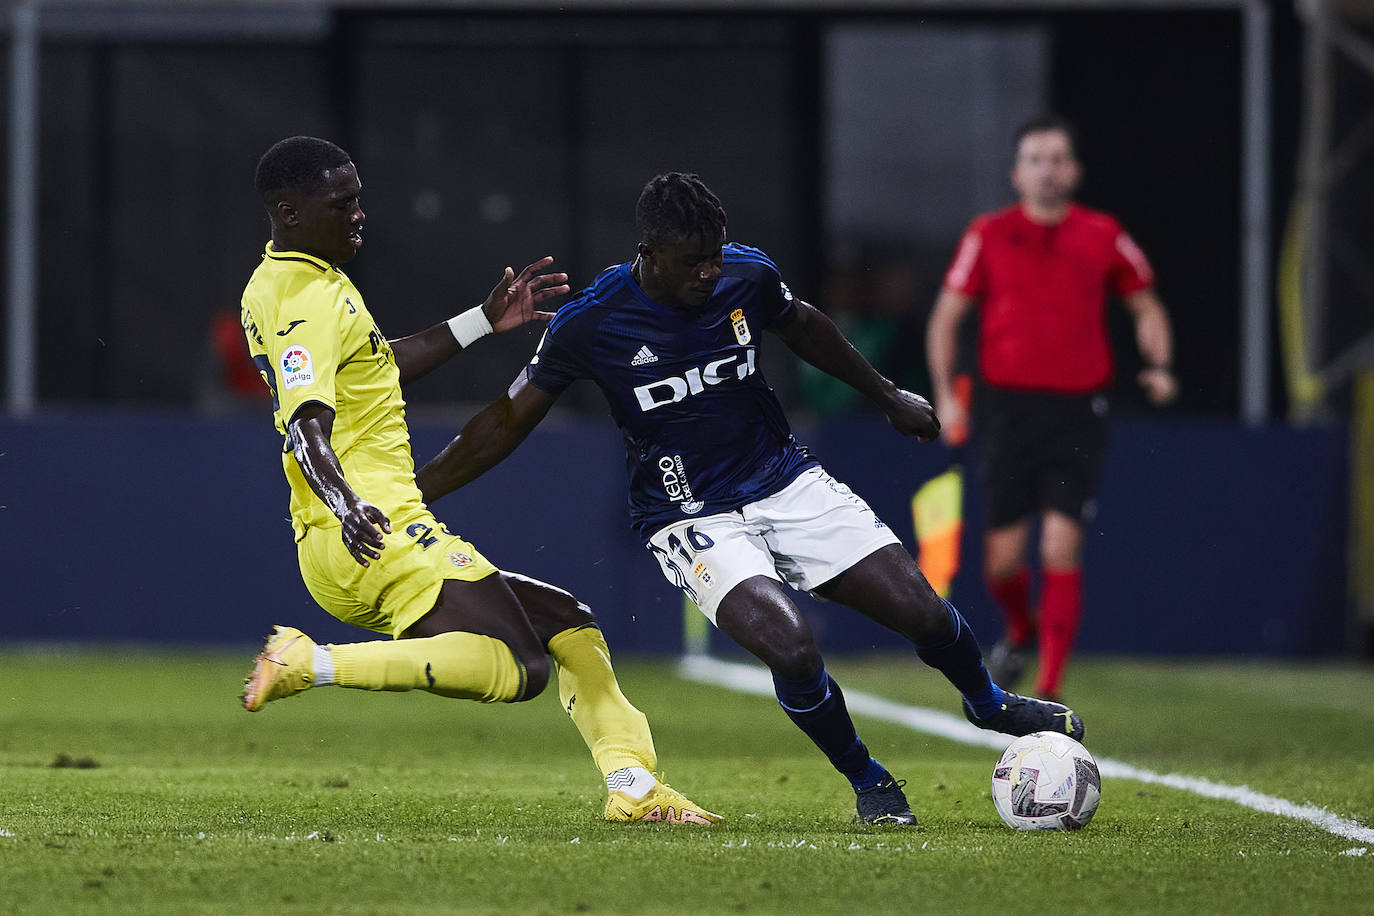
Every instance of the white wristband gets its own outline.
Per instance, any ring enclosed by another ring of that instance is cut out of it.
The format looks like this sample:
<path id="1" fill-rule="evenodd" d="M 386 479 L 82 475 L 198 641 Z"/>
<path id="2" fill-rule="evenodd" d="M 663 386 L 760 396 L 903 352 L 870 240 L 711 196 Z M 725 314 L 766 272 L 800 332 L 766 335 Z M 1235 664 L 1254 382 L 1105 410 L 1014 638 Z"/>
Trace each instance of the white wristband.
<path id="1" fill-rule="evenodd" d="M 449 329 L 461 347 L 465 349 L 478 339 L 491 333 L 493 329 L 481 306 L 476 306 L 448 320 Z"/>

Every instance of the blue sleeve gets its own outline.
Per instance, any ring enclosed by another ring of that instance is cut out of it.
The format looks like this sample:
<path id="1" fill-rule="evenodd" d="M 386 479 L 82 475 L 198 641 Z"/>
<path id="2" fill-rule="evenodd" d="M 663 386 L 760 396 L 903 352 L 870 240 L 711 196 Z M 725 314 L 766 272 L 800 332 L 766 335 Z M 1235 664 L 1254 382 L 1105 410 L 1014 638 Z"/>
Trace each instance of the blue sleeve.
<path id="1" fill-rule="evenodd" d="M 791 292 L 774 265 L 769 262 L 770 270 L 766 271 L 761 279 L 758 297 L 760 312 L 760 319 L 765 328 L 774 328 L 785 325 L 791 321 L 795 313 L 795 303 Z"/>
<path id="2" fill-rule="evenodd" d="M 795 312 L 794 300 L 776 265 L 768 255 L 759 249 L 739 243 L 731 243 L 728 249 L 731 259 L 737 262 L 742 275 L 754 284 L 753 307 L 754 316 L 764 328 L 773 328 L 790 323 Z"/>
<path id="3" fill-rule="evenodd" d="M 576 380 L 590 377 L 576 357 L 572 349 L 564 345 L 551 327 L 546 332 L 526 369 L 526 376 L 530 383 L 549 394 L 558 395 Z M 566 325 L 559 329 L 560 334 L 566 334 L 571 330 Z"/>
<path id="4" fill-rule="evenodd" d="M 766 304 L 766 313 L 764 319 L 764 328 L 772 328 L 788 324 L 792 319 L 795 313 L 795 304 L 792 294 L 786 284 L 780 278 L 761 294 L 761 298 Z"/>

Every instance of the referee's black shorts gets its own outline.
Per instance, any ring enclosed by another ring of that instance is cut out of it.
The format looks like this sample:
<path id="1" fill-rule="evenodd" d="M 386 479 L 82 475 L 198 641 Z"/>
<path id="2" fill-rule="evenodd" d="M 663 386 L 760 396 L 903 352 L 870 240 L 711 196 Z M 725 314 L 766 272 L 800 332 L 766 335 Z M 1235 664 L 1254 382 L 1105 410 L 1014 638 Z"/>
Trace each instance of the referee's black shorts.
<path id="1" fill-rule="evenodd" d="M 999 528 L 1052 508 L 1082 522 L 1090 519 L 1096 508 L 1095 499 L 1102 458 L 1106 447 L 1108 404 L 1103 394 L 1068 395 L 992 388 L 981 385 L 975 397 L 973 432 L 987 529 Z"/>

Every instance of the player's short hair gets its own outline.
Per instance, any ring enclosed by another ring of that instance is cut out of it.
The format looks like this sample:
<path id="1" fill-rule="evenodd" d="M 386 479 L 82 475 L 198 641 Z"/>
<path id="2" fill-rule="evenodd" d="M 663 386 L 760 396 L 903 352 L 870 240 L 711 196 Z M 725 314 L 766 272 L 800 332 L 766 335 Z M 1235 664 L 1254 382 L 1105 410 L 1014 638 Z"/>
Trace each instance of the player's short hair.
<path id="1" fill-rule="evenodd" d="M 699 233 L 708 238 L 726 239 L 727 216 L 721 202 L 695 173 L 669 172 L 655 176 L 645 186 L 637 202 L 635 210 L 636 224 L 642 240 L 647 243 L 665 242 L 678 243 L 688 240 Z"/>
<path id="2" fill-rule="evenodd" d="M 255 177 L 255 188 L 266 204 L 271 207 L 270 195 L 284 191 L 309 192 L 323 186 L 325 172 L 352 162 L 348 153 L 332 142 L 314 137 L 294 136 L 277 142 L 264 153 L 257 166 Z"/>
<path id="3" fill-rule="evenodd" d="M 1051 113 L 1042 113 L 1026 120 L 1017 127 L 1013 141 L 1013 158 L 1017 154 L 1022 140 L 1029 134 L 1051 131 L 1063 133 L 1067 137 L 1071 152 L 1075 159 L 1079 159 L 1079 133 L 1075 124 L 1063 116 Z"/>

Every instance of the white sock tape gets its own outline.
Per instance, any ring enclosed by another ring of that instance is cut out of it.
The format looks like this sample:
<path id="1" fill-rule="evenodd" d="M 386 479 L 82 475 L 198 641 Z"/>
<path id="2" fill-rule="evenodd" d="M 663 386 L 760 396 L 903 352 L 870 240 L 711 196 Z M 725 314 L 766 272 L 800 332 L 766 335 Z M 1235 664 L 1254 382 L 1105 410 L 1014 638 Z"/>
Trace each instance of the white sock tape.
<path id="1" fill-rule="evenodd" d="M 447 323 L 451 332 L 461 347 L 466 348 L 476 340 L 491 333 L 493 329 L 481 306 L 476 306 L 452 318 Z"/>

